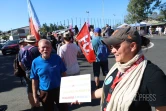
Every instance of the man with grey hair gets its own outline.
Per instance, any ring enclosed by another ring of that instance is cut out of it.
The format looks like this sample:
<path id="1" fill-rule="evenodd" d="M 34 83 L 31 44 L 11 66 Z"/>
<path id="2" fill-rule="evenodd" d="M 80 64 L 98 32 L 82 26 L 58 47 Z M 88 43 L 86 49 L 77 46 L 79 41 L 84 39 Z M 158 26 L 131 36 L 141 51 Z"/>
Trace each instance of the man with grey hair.
<path id="1" fill-rule="evenodd" d="M 54 53 L 51 53 L 52 49 L 51 43 L 50 41 L 45 39 L 41 39 L 38 44 L 38 48 L 40 53 L 41 53 L 41 56 L 37 57 L 32 63 L 31 73 L 30 78 L 32 79 L 32 83 L 33 95 L 36 106 L 40 105 L 39 104 L 39 100 L 41 101 L 44 108 L 44 111 L 53 111 L 54 109 L 54 102 L 55 102 L 59 111 L 67 111 L 68 109 L 68 108 L 67 104 L 63 103 L 59 103 L 59 99 L 60 87 L 61 77 L 66 75 L 65 70 L 66 72 L 66 68 L 62 60 L 59 56 Z M 37 92 L 39 88 L 40 95 L 38 99 Z"/>

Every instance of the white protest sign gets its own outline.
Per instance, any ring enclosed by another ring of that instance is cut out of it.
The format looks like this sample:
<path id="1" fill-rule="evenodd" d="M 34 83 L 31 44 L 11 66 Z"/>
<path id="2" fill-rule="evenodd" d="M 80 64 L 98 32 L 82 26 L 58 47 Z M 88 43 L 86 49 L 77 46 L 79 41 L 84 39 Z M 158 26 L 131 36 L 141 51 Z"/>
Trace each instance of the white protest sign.
<path id="1" fill-rule="evenodd" d="M 79 102 L 91 102 L 91 75 L 89 74 L 85 74 L 83 75 L 74 76 L 62 77 L 61 79 L 60 94 L 60 103 L 68 103 L 75 102 L 77 100 Z"/>

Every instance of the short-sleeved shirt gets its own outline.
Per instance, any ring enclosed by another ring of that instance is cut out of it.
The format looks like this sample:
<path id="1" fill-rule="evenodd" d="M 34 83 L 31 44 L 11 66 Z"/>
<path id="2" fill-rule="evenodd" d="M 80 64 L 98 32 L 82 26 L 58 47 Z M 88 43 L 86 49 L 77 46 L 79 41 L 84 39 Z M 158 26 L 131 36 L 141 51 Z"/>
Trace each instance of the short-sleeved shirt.
<path id="1" fill-rule="evenodd" d="M 93 37 L 92 38 L 92 42 L 91 40 L 93 48 L 93 49 L 96 55 L 97 55 L 97 53 L 96 53 L 98 49 L 99 45 L 103 42 L 98 42 L 101 41 L 103 38 L 99 36 L 95 36 Z M 96 62 L 100 62 L 100 59 L 96 56 Z"/>
<path id="2" fill-rule="evenodd" d="M 129 111 L 151 111 L 151 106 L 155 107 L 162 106 L 166 106 L 166 76 L 160 68 L 149 61 L 148 61 L 147 65 L 145 69 L 141 83 L 139 89 L 137 93 L 137 95 L 134 99 L 131 105 L 130 106 Z M 118 71 L 119 70 L 115 70 L 110 77 L 107 78 L 104 82 L 104 93 L 106 96 L 105 100 L 104 98 L 104 103 L 102 104 L 103 108 L 106 106 L 106 100 L 110 87 L 112 84 Z M 109 81 L 109 85 L 107 79 L 111 80 L 113 81 Z"/>
<path id="3" fill-rule="evenodd" d="M 99 36 L 94 36 L 96 37 L 92 37 L 92 42 L 91 40 L 93 48 L 96 53 L 97 51 L 99 46 L 99 42 L 102 38 Z"/>
<path id="4" fill-rule="evenodd" d="M 65 63 L 67 69 L 66 73 L 69 74 L 74 74 L 79 72 L 80 70 L 79 65 L 77 59 L 78 52 L 81 52 L 80 48 L 75 44 L 73 43 L 68 43 L 70 44 L 65 44 L 61 46 L 59 52 L 59 56 L 64 59 L 64 63 Z"/>
<path id="5" fill-rule="evenodd" d="M 60 87 L 61 78 L 62 72 L 63 74 L 66 70 L 66 68 L 62 60 L 59 56 L 55 54 L 51 54 L 49 59 L 45 60 L 40 56 L 35 59 L 34 60 L 32 63 L 30 78 L 32 79 L 39 80 L 39 88 L 40 90 L 47 91 L 55 88 Z"/>

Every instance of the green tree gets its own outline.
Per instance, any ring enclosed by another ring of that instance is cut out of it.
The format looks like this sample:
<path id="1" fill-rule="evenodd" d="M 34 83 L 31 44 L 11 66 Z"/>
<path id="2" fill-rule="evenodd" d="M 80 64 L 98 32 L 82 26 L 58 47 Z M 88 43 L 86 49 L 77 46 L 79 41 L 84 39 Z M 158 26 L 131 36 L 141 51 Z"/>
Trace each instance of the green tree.
<path id="1" fill-rule="evenodd" d="M 160 11 L 160 12 L 157 19 L 159 21 L 165 21 L 166 20 L 165 17 L 166 17 L 163 12 L 164 11 Z"/>
<path id="2" fill-rule="evenodd" d="M 1 38 L 3 34 L 3 33 L 0 29 L 0 40 Z"/>
<path id="3" fill-rule="evenodd" d="M 9 36 L 4 35 L 3 37 L 2 35 L 2 39 L 7 40 L 9 40 Z"/>
<path id="4" fill-rule="evenodd" d="M 161 4 L 159 8 L 160 10 L 160 15 L 164 16 L 163 17 L 163 21 L 164 19 L 166 22 L 166 2 L 162 4 Z"/>
<path id="5" fill-rule="evenodd" d="M 49 28 L 45 22 L 40 29 L 40 33 L 43 35 L 46 35 L 49 30 Z"/>
<path id="6" fill-rule="evenodd" d="M 46 32 L 49 32 L 49 25 L 48 27 L 46 23 L 42 25 L 44 26 L 43 27 Z"/>
<path id="7" fill-rule="evenodd" d="M 153 20 L 157 20 L 159 15 L 158 14 L 157 12 L 153 12 L 151 13 L 153 14 L 149 15 L 149 19 Z"/>
<path id="8" fill-rule="evenodd" d="M 129 12 L 129 14 L 125 16 L 124 21 L 125 23 L 132 24 L 134 22 L 135 22 L 132 18 L 132 16 Z"/>
<path id="9" fill-rule="evenodd" d="M 65 27 L 61 25 L 62 26 L 58 26 L 58 30 L 65 29 Z"/>
<path id="10" fill-rule="evenodd" d="M 53 24 L 54 27 L 54 30 L 58 30 L 57 26 L 54 22 L 54 26 Z"/>
<path id="11" fill-rule="evenodd" d="M 48 31 L 53 32 L 54 30 L 54 26 L 51 22 L 50 27 L 49 29 L 51 29 Z"/>
<path id="12" fill-rule="evenodd" d="M 46 22 L 45 25 L 44 23 L 40 29 L 40 33 L 43 35 L 46 35 L 48 33 L 46 32 L 51 32 L 57 30 L 65 29 L 65 27 L 61 25 L 59 26 L 55 25 L 57 24 L 52 24 L 51 22 L 50 26 L 47 26 Z"/>
<path id="13" fill-rule="evenodd" d="M 126 21 L 128 21 L 132 23 L 139 22 L 144 21 L 142 20 L 147 20 L 149 15 L 150 14 L 154 11 L 153 10 L 157 9 L 160 5 L 161 4 L 161 0 L 130 0 L 129 4 L 128 5 L 128 9 L 127 7 L 128 14 L 126 18 Z"/>

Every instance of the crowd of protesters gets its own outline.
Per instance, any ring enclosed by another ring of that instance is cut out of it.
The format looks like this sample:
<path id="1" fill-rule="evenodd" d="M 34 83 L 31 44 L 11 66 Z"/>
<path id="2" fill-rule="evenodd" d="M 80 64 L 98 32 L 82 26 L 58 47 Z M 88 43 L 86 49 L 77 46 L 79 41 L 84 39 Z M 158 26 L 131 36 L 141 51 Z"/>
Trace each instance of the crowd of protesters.
<path id="1" fill-rule="evenodd" d="M 67 29 L 63 32 L 57 32 L 59 33 L 52 32 L 48 32 L 46 36 L 40 37 L 43 38 L 39 41 L 37 41 L 34 35 L 28 35 L 26 39 L 24 40 L 20 40 L 19 42 L 20 46 L 20 50 L 18 56 L 19 64 L 26 74 L 25 81 L 27 88 L 27 93 L 29 102 L 31 106 L 31 110 L 34 111 L 38 111 L 40 106 L 39 101 L 42 102 L 43 107 L 45 111 L 51 111 L 55 108 L 53 106 L 54 102 L 56 103 L 59 110 L 62 111 L 68 110 L 63 108 L 67 108 L 66 104 L 61 104 L 60 105 L 59 100 L 60 78 L 64 76 L 72 76 L 79 75 L 80 73 L 80 68 L 76 57 L 81 56 L 82 52 L 80 48 L 75 40 L 75 36 L 78 34 L 79 30 L 77 26 L 74 27 L 74 33 L 72 29 Z M 101 36 L 101 31 L 98 27 L 98 32 L 92 27 L 91 26 L 92 33 L 91 37 L 96 35 L 97 33 Z M 108 61 L 106 57 L 106 70 L 103 70 L 105 66 L 102 66 L 102 70 L 104 71 L 104 77 L 108 72 Z M 26 66 L 23 60 L 27 59 L 32 58 L 32 59 L 28 61 L 31 63 L 27 65 Z M 24 52 L 24 51 L 29 50 L 31 54 L 25 57 Z M 98 81 L 99 83 L 99 79 L 97 79 L 96 84 L 98 89 L 99 88 Z M 109 33 L 108 27 L 104 31 L 106 32 L 104 33 Z M 97 68 L 95 65 L 93 69 L 97 69 L 100 68 L 100 64 Z M 94 70 L 94 75 L 96 78 L 96 71 Z M 100 71 L 97 71 L 97 75 L 99 76 Z M 97 64 L 99 63 L 95 62 L 92 64 Z M 56 76 L 52 74 L 57 73 Z M 54 93 L 56 93 L 56 96 L 54 96 Z M 39 97 L 38 94 L 38 89 L 39 91 Z M 52 68 L 51 70 L 49 69 Z"/>
<path id="2" fill-rule="evenodd" d="M 166 104 L 165 99 L 161 99 L 166 97 L 166 93 L 162 96 L 157 95 L 160 90 L 160 93 L 162 88 L 166 92 L 166 90 L 162 87 L 158 88 L 150 84 L 141 83 L 142 78 L 146 83 L 146 73 L 141 72 L 145 70 L 148 65 L 148 70 L 155 67 L 158 73 L 156 71 L 154 76 L 159 78 L 161 80 L 160 82 L 156 79 L 149 73 L 147 73 L 154 80 L 149 82 L 157 83 L 162 86 L 161 83 L 166 83 L 166 78 L 161 70 L 150 62 L 145 59 L 143 53 L 142 55 L 141 46 L 147 46 L 150 41 L 144 37 L 141 37 L 136 30 L 130 27 L 126 26 L 114 31 L 107 23 L 104 29 L 89 27 L 92 45 L 96 56 L 96 60 L 93 64 L 93 71 L 95 79 L 96 91 L 92 92 L 92 99 L 97 98 L 101 98 L 101 111 L 124 111 L 140 109 L 143 111 L 142 106 L 137 106 L 136 104 L 142 105 L 146 107 L 146 111 L 150 111 L 149 108 L 150 106 L 154 106 L 159 109 L 164 107 L 164 110 L 159 111 L 164 111 Z M 29 34 L 26 39 L 20 41 L 20 49 L 18 59 L 19 57 L 19 63 L 22 68 L 26 73 L 25 82 L 26 80 L 28 98 L 32 111 L 39 111 L 40 101 L 45 111 L 53 111 L 55 102 L 59 111 L 68 111 L 69 109 L 68 104 L 63 103 L 59 103 L 59 98 L 61 77 L 70 76 L 80 75 L 80 68 L 77 59 L 78 56 L 82 54 L 80 47 L 77 45 L 77 41 L 75 41 L 75 37 L 79 32 L 77 26 L 75 26 L 75 32 L 71 29 L 66 29 L 63 33 L 59 32 L 58 33 L 48 32 L 46 36 L 41 39 L 40 41 L 36 41 L 35 36 Z M 109 72 L 108 63 L 108 56 L 102 60 L 98 59 L 97 51 L 100 44 L 106 45 L 111 52 L 115 55 L 116 63 L 113 68 Z M 156 102 L 142 101 L 144 102 L 133 102 L 134 96 L 140 96 L 136 94 L 138 90 L 141 94 L 145 92 L 149 94 L 152 92 L 156 94 L 158 101 Z M 126 70 L 135 66 L 131 66 L 137 62 L 137 64 L 141 69 L 137 70 L 137 68 L 130 72 L 134 74 L 133 80 L 127 76 L 126 81 L 130 81 L 131 83 L 126 82 L 126 84 L 124 79 L 118 86 L 119 81 L 115 84 L 111 82 L 115 79 L 117 75 L 121 76 L 126 75 Z M 32 59 L 30 66 L 25 66 L 22 60 L 24 57 L 24 50 L 30 50 Z M 99 84 L 100 80 L 99 78 L 100 72 L 101 67 L 104 76 L 106 76 L 102 89 Z M 124 98 L 129 96 L 127 93 L 123 94 L 124 100 L 113 100 L 121 98 L 116 96 L 121 94 L 121 91 L 129 92 L 131 95 L 131 99 Z M 144 88 L 145 85 L 149 90 L 139 89 Z M 154 91 L 153 88 L 159 89 L 158 91 Z M 136 87 L 132 89 L 126 86 Z M 116 85 L 112 89 L 112 84 Z M 122 107 L 122 110 L 116 110 Z M 130 103 L 126 103 L 126 101 L 130 101 Z M 111 99 L 110 95 L 114 96 Z M 118 104 L 118 101 L 122 103 Z M 115 103 L 119 105 L 114 105 Z M 38 45 L 35 44 L 38 42 Z M 121 88 L 125 87 L 126 89 Z M 139 81 L 136 80 L 139 79 Z M 124 106 L 127 105 L 127 107 Z"/>

